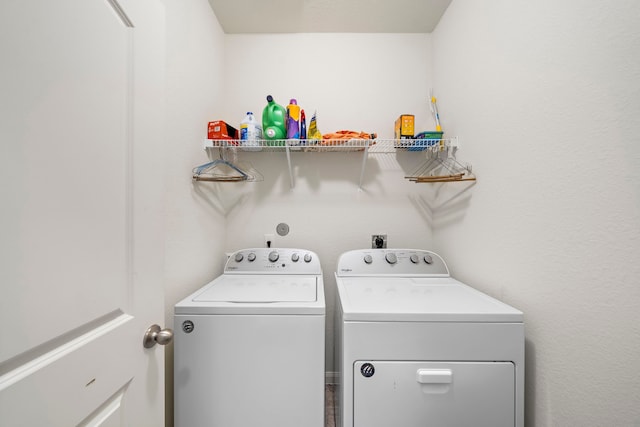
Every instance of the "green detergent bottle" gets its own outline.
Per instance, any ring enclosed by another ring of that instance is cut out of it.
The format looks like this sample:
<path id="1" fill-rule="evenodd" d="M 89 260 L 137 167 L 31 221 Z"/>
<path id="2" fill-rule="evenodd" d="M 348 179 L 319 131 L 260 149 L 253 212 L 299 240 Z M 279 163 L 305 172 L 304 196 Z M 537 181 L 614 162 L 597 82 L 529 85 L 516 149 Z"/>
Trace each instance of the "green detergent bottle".
<path id="1" fill-rule="evenodd" d="M 263 134 L 263 138 L 267 140 L 267 145 L 284 145 L 284 140 L 286 137 L 286 129 L 285 125 L 286 113 L 286 109 L 282 106 L 276 103 L 271 95 L 267 95 L 268 105 L 264 108 L 262 116 Z"/>

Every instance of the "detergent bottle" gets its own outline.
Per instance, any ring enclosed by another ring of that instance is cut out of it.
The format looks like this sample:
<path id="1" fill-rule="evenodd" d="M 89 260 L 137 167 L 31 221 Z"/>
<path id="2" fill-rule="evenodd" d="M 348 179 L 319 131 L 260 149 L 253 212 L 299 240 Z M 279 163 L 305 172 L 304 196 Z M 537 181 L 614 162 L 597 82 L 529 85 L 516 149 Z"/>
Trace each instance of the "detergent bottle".
<path id="1" fill-rule="evenodd" d="M 296 140 L 295 144 L 300 137 L 300 121 L 301 111 L 300 106 L 297 105 L 297 99 L 291 99 L 289 104 L 287 107 L 287 139 Z M 294 144 L 294 142 L 291 143 Z"/>
<path id="2" fill-rule="evenodd" d="M 301 110 L 300 123 L 300 139 L 305 140 L 307 139 L 306 118 L 304 109 Z"/>
<path id="3" fill-rule="evenodd" d="M 268 104 L 264 109 L 262 114 L 263 136 L 265 139 L 270 141 L 277 140 L 282 140 L 286 138 L 286 126 L 285 128 L 286 111 L 284 107 L 276 103 L 271 95 L 267 95 Z M 267 145 L 284 145 L 283 141 L 276 143 L 272 142 Z"/>
<path id="4" fill-rule="evenodd" d="M 240 127 L 240 137 L 243 150 L 248 151 L 260 151 L 262 148 L 259 140 L 262 139 L 262 130 L 252 112 L 248 112 L 242 121 Z"/>

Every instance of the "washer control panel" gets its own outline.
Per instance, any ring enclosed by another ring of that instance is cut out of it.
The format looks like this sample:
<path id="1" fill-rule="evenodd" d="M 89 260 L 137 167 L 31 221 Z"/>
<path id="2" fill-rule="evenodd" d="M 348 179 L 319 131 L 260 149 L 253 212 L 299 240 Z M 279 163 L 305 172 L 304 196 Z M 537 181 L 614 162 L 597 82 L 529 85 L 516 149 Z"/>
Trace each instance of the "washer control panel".
<path id="1" fill-rule="evenodd" d="M 230 255 L 225 266 L 225 274 L 229 273 L 248 274 L 256 273 L 263 274 L 322 274 L 319 257 L 314 252 L 302 249 L 286 248 L 250 248 L 240 250 Z"/>
<path id="2" fill-rule="evenodd" d="M 444 261 L 440 256 L 433 252 L 425 250 L 403 249 L 366 249 L 346 252 L 341 255 L 338 261 L 337 276 L 376 276 L 387 275 L 402 276 L 449 277 L 449 271 Z"/>

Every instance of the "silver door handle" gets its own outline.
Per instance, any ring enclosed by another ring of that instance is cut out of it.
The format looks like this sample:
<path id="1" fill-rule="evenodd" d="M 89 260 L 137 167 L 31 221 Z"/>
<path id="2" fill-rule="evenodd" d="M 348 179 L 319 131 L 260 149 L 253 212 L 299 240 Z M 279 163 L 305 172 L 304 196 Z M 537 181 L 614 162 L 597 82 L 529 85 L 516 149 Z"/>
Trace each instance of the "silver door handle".
<path id="1" fill-rule="evenodd" d="M 153 348 L 156 344 L 165 345 L 171 342 L 173 338 L 173 332 L 170 328 L 162 329 L 159 325 L 155 324 L 148 328 L 144 335 L 143 342 L 144 348 Z"/>

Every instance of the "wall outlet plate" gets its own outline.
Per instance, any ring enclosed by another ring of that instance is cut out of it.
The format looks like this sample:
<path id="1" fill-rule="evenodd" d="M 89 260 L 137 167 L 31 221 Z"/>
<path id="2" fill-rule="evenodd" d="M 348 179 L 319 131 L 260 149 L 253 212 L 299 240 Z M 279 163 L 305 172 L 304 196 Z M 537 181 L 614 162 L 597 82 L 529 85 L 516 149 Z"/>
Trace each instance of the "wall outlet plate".
<path id="1" fill-rule="evenodd" d="M 371 236 L 372 249 L 380 249 L 387 248 L 387 235 L 385 234 L 377 234 Z"/>
<path id="2" fill-rule="evenodd" d="M 265 234 L 264 237 L 264 247 L 267 248 L 274 247 L 273 243 L 275 236 L 272 234 Z"/>

